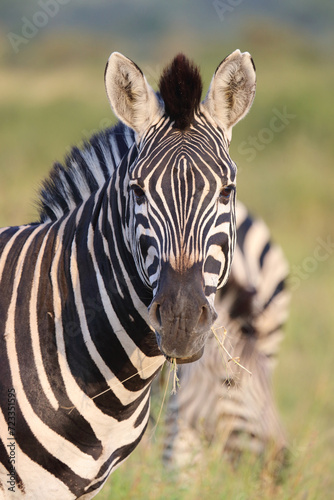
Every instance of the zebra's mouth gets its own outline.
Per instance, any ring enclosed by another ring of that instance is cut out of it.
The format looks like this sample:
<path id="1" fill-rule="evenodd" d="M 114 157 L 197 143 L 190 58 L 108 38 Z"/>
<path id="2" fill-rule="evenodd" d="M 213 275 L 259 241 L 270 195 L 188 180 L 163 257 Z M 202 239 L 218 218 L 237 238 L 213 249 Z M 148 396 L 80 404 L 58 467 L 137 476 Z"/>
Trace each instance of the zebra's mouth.
<path id="1" fill-rule="evenodd" d="M 193 355 L 189 357 L 182 358 L 172 357 L 166 356 L 167 361 L 171 363 L 175 362 L 174 361 L 175 359 L 176 364 L 182 364 L 191 363 L 195 361 L 196 361 L 202 357 L 204 351 L 204 347 L 202 347 L 198 352 Z"/>
<path id="2" fill-rule="evenodd" d="M 191 363 L 201 358 L 204 352 L 205 343 L 208 335 L 196 335 L 196 342 L 190 343 L 188 342 L 185 346 L 181 344 L 176 342 L 170 343 L 168 337 L 166 343 L 166 338 L 162 337 L 160 333 L 155 330 L 155 334 L 158 346 L 161 352 L 165 357 L 167 361 L 171 363 L 182 364 Z"/>

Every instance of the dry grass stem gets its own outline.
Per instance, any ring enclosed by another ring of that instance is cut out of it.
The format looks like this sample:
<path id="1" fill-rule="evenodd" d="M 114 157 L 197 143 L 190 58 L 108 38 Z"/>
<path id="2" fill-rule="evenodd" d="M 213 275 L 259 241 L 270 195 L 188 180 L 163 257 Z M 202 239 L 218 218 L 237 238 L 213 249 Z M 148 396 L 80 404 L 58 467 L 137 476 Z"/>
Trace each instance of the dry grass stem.
<path id="1" fill-rule="evenodd" d="M 152 430 L 150 437 L 151 439 L 154 435 L 160 420 L 162 412 L 166 399 L 167 392 L 169 384 L 170 376 L 173 369 L 171 365 L 169 372 L 168 373 L 167 379 L 165 384 L 165 388 L 159 411 L 156 421 L 156 422 Z"/>
<path id="2" fill-rule="evenodd" d="M 136 376 L 144 373 L 144 369 L 142 370 L 136 372 L 136 373 L 121 381 L 118 381 L 112 385 L 112 386 L 96 395 L 91 398 L 93 400 L 102 395 L 108 392 L 113 390 L 116 386 L 122 384 L 127 381 Z M 65 410 L 70 410 L 69 415 L 75 408 L 75 406 L 67 407 L 61 406 L 59 407 Z M 145 368 L 146 369 L 151 367 L 158 363 L 157 359 L 156 361 Z"/>
<path id="3" fill-rule="evenodd" d="M 173 385 L 172 389 L 171 394 L 176 394 L 177 390 L 180 386 L 179 379 L 177 375 L 177 367 L 176 358 L 173 358 L 171 364 L 171 370 L 169 371 L 174 371 L 173 378 Z"/>
<path id="4" fill-rule="evenodd" d="M 249 374 L 252 375 L 252 372 L 251 372 L 239 362 L 241 358 L 237 357 L 232 357 L 231 355 L 226 348 L 224 344 L 224 340 L 225 340 L 227 333 L 226 329 L 223 327 L 218 327 L 224 329 L 223 336 L 224 334 L 224 339 L 222 342 L 220 339 L 215 329 L 212 327 L 211 329 L 219 345 L 224 351 L 227 355 L 229 357 L 228 362 L 232 361 Z"/>

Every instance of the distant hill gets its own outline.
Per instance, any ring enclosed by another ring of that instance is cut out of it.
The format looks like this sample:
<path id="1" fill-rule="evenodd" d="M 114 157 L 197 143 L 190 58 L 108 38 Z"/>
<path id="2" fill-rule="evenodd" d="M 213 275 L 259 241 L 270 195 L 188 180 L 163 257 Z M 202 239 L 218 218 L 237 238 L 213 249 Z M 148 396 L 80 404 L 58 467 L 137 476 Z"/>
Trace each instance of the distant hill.
<path id="1" fill-rule="evenodd" d="M 254 0 L 250 2 L 245 0 L 187 0 L 174 1 L 138 0 L 115 0 L 111 2 L 106 0 L 67 0 L 28 0 L 24 3 L 20 0 L 0 3 L 0 26 L 4 32 L 19 32 L 22 27 L 22 18 L 32 19 L 37 12 L 44 11 L 49 18 L 50 27 L 57 28 L 65 28 L 69 27 L 109 33 L 113 32 L 118 36 L 126 36 L 133 39 L 160 36 L 173 27 L 183 25 L 200 30 L 201 34 L 233 30 L 233 25 L 246 17 L 266 16 L 286 24 L 291 24 L 311 31 L 319 36 L 324 37 L 333 30 L 334 16 L 334 3 L 327 0 L 303 0 L 303 2 L 292 2 L 288 0 L 282 0 L 278 2 L 269 2 L 265 0 Z M 43 23 L 43 17 L 40 15 L 40 22 Z"/>

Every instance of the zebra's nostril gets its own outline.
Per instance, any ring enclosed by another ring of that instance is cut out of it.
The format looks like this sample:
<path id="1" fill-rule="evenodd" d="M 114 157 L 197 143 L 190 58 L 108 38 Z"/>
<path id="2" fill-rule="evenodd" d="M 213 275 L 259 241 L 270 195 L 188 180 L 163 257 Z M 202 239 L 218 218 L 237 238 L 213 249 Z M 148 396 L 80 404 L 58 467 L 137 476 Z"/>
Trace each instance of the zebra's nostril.
<path id="1" fill-rule="evenodd" d="M 160 328 L 162 324 L 160 310 L 160 304 L 157 304 L 155 312 L 156 319 L 159 325 Z"/>
<path id="2" fill-rule="evenodd" d="M 206 328 L 211 322 L 211 317 L 209 309 L 207 306 L 203 306 L 201 312 L 201 314 L 198 321 L 198 327 L 202 328 Z"/>
<path id="3" fill-rule="evenodd" d="M 149 315 L 151 326 L 156 330 L 160 330 L 162 325 L 162 321 L 160 309 L 160 304 L 156 302 L 155 302 L 150 306 L 149 311 Z"/>

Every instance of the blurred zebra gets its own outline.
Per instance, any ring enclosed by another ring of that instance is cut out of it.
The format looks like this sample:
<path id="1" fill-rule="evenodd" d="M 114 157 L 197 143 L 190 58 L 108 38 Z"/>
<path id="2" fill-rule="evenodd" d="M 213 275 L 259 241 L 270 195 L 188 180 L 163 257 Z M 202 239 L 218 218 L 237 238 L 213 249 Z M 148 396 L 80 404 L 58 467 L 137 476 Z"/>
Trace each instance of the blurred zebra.
<path id="1" fill-rule="evenodd" d="M 237 243 L 230 277 L 226 286 L 217 292 L 215 305 L 218 315 L 213 330 L 226 349 L 228 354 L 220 347 L 214 334 L 208 339 L 203 357 L 194 364 L 178 367 L 179 387 L 176 393 L 170 397 L 167 408 L 165 445 L 163 457 L 166 465 L 179 468 L 200 459 L 200 452 L 204 443 L 219 446 L 224 454 L 233 459 L 245 450 L 261 455 L 270 449 L 270 456 L 284 459 L 286 438 L 275 407 L 271 386 L 272 373 L 282 335 L 282 327 L 288 316 L 289 294 L 285 286 L 288 268 L 281 249 L 270 241 L 269 231 L 263 221 L 251 217 L 240 201 L 237 205 Z"/>
<path id="2" fill-rule="evenodd" d="M 180 363 L 200 358 L 215 317 L 214 298 L 218 286 L 223 286 L 228 279 L 235 243 L 235 190 L 236 168 L 228 153 L 232 127 L 248 112 L 255 94 L 255 69 L 249 54 L 235 51 L 220 64 L 214 75 L 206 99 L 201 103 L 202 82 L 198 70 L 181 54 L 162 73 L 159 95 L 152 90 L 141 71 L 133 62 L 118 53 L 111 54 L 105 73 L 106 90 L 114 112 L 123 123 L 96 136 L 80 150 L 75 147 L 64 165 L 56 164 L 43 187 L 40 198 L 40 222 L 28 225 L 0 229 L 0 497 L 62 500 L 92 498 L 101 488 L 111 472 L 122 463 L 138 444 L 145 430 L 149 415 L 151 382 L 166 359 L 174 358 Z"/>

